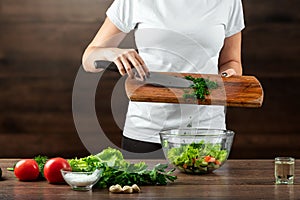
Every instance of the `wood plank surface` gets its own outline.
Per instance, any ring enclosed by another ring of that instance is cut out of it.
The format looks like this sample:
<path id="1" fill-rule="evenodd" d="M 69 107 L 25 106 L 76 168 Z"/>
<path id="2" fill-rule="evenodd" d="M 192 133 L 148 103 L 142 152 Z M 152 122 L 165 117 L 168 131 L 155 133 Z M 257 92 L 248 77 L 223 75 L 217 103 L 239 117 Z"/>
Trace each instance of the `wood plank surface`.
<path id="1" fill-rule="evenodd" d="M 300 29 L 299 22 L 287 23 L 268 22 L 268 23 L 249 24 L 243 32 L 242 57 L 244 74 L 255 75 L 256 77 L 260 78 L 264 77 L 267 78 L 300 77 L 299 64 L 299 59 L 300 47 Z"/>
<path id="2" fill-rule="evenodd" d="M 17 158 L 21 155 L 25 158 L 32 158 L 38 155 L 44 155 L 50 157 L 60 157 L 64 156 L 69 157 L 74 157 L 74 150 L 80 157 L 91 155 L 82 144 L 77 134 L 67 133 L 69 132 L 61 133 L 45 133 L 41 132 L 41 133 L 32 134 L 26 133 L 11 134 L 7 133 L 0 133 L 0 144 L 2 153 L 2 157 L 6 157 Z M 8 148 L 5 152 L 2 147 Z M 8 143 L 10 147 L 6 147 Z M 72 137 L 69 136 L 72 135 Z"/>
<path id="3" fill-rule="evenodd" d="M 0 22 L 10 23 L 18 21 L 18 23 L 35 22 L 46 22 L 59 23 L 66 22 L 83 23 L 98 22 L 105 17 L 105 13 L 110 4 L 114 1 L 112 0 L 90 0 L 88 3 L 80 0 L 41 0 L 43 1 L 29 0 L 24 1 L 16 0 L 3 0 L 0 2 L 1 8 L 1 15 Z"/>
<path id="4" fill-rule="evenodd" d="M 151 102 L 174 103 L 192 104 L 207 105 L 224 105 L 230 107 L 261 107 L 263 100 L 263 91 L 260 83 L 255 77 L 251 76 L 234 76 L 226 78 L 222 77 L 218 75 L 198 74 L 184 73 L 166 73 L 166 74 L 179 77 L 190 76 L 197 78 L 203 78 L 218 83 L 218 88 L 209 90 L 210 94 L 205 96 L 205 99 L 185 98 L 184 95 L 187 91 L 189 94 L 194 91 L 191 89 L 157 87 L 143 83 L 134 79 L 127 79 L 126 84 L 126 92 L 128 96 L 131 101 Z"/>
<path id="5" fill-rule="evenodd" d="M 274 185 L 274 160 L 228 160 L 222 167 L 211 174 L 203 175 L 188 175 L 177 171 L 174 173 L 178 178 L 174 183 L 170 183 L 165 186 L 141 186 L 141 193 L 127 194 L 110 194 L 107 189 L 93 189 L 93 191 L 85 192 L 72 191 L 68 185 L 57 185 L 49 184 L 45 181 L 31 182 L 20 182 L 14 177 L 13 173 L 5 170 L 7 167 L 11 167 L 19 159 L 0 159 L 0 165 L 3 170 L 3 180 L 0 181 L 0 198 L 4 200 L 19 199 L 70 199 L 228 199 L 232 200 L 249 199 L 297 199 L 300 195 L 300 183 L 298 178 L 300 175 L 300 171 L 299 167 L 300 163 L 297 159 L 296 162 L 295 175 L 296 179 L 293 185 Z M 157 163 L 162 163 L 167 162 L 164 160 L 144 160 L 151 168 Z M 134 159 L 129 161 L 135 162 Z"/>
<path id="6" fill-rule="evenodd" d="M 68 146 L 66 154 L 75 156 L 84 146 L 78 147 L 72 144 L 81 144 L 73 122 L 71 105 L 72 99 L 72 89 L 83 51 L 104 21 L 106 9 L 114 0 L 92 0 L 87 2 L 78 0 L 0 0 L 0 7 L 0 135 L 10 142 L 1 143 L 0 157 L 6 157 L 38 154 L 40 149 L 50 154 L 55 152 L 63 153 L 63 144 Z M 264 89 L 264 102 L 262 107 L 258 109 L 237 108 L 227 107 L 227 127 L 236 132 L 231 156 L 235 158 L 271 158 L 276 154 L 300 156 L 300 150 L 296 142 L 299 141 L 298 135 L 300 131 L 300 120 L 299 104 L 300 92 L 298 88 L 300 84 L 299 47 L 300 39 L 299 12 L 300 0 L 280 0 L 264 1 L 258 0 L 243 0 L 246 27 L 243 32 L 242 51 L 243 70 L 245 75 L 253 75 L 259 79 Z M 99 121 L 105 129 L 108 137 L 118 144 L 121 144 L 120 130 L 114 121 L 111 111 L 111 102 L 110 98 L 114 85 L 114 76 L 101 80 L 102 87 L 96 93 L 96 111 L 99 116 Z M 48 138 L 49 143 L 56 143 L 61 133 L 66 140 L 55 146 L 47 152 L 44 139 Z M 29 144 L 25 150 L 21 148 L 23 141 L 36 145 L 32 150 Z M 124 42 L 124 46 L 132 46 L 132 36 L 129 41 Z M 126 109 L 126 101 L 119 103 Z M 34 141 L 34 135 L 39 139 Z"/>

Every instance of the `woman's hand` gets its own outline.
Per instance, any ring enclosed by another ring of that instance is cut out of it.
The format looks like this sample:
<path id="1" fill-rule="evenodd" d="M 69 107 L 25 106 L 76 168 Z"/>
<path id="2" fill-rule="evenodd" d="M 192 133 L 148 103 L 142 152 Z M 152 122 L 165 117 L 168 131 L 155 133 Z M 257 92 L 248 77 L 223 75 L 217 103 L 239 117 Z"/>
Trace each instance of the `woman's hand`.
<path id="1" fill-rule="evenodd" d="M 93 40 L 89 45 L 85 51 L 83 55 L 82 61 L 83 67 L 86 71 L 91 72 L 99 72 L 104 69 L 96 69 L 93 63 L 97 60 L 103 60 L 112 61 L 116 64 L 121 75 L 129 74 L 127 75 L 131 78 L 133 78 L 137 75 L 133 73 L 132 68 L 136 68 L 139 78 L 143 80 L 149 75 L 149 71 L 140 55 L 133 49 L 122 49 L 118 47 L 121 41 L 126 37 L 126 33 L 121 32 L 107 17 L 105 21 Z"/>
<path id="2" fill-rule="evenodd" d="M 222 72 L 221 73 L 222 76 L 225 77 L 229 77 L 235 75 L 237 75 L 236 71 L 233 69 L 228 69 Z"/>
<path id="3" fill-rule="evenodd" d="M 149 75 L 149 71 L 145 64 L 143 60 L 137 52 L 136 50 L 132 49 L 120 49 L 119 48 L 117 57 L 113 60 L 114 62 L 117 66 L 119 71 L 122 76 L 126 74 L 131 78 L 133 78 L 137 76 L 133 71 L 132 68 L 135 68 L 138 73 L 139 78 L 143 80 L 145 80 Z"/>

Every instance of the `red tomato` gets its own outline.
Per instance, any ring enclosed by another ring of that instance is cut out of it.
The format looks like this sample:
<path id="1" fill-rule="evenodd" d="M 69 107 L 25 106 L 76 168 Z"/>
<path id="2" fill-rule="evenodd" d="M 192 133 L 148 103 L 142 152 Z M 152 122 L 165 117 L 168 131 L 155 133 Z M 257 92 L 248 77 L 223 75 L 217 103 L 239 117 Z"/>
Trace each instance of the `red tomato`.
<path id="1" fill-rule="evenodd" d="M 58 158 L 53 158 L 48 160 L 45 164 L 44 169 L 44 175 L 48 182 L 51 183 L 60 183 L 64 182 L 64 180 L 63 178 L 60 170 L 62 169 L 70 171 L 72 170 L 70 165 L 67 160 L 63 159 L 64 158 L 56 157 Z"/>
<path id="2" fill-rule="evenodd" d="M 204 159 L 205 162 L 214 162 L 217 160 L 213 157 L 209 156 L 205 156 Z"/>
<path id="3" fill-rule="evenodd" d="M 22 159 L 24 160 L 20 160 L 15 166 L 14 171 L 15 176 L 21 181 L 30 181 L 35 180 L 38 178 L 39 174 L 39 170 L 38 163 L 33 159 Z"/>

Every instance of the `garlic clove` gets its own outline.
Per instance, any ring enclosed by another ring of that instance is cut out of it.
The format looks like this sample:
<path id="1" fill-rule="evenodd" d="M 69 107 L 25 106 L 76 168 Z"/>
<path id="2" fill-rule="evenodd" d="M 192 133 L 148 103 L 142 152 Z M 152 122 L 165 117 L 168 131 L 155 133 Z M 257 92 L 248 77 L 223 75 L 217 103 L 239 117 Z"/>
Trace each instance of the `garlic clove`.
<path id="1" fill-rule="evenodd" d="M 133 191 L 132 187 L 128 186 L 124 186 L 123 188 L 123 192 L 126 193 L 133 193 Z"/>
<path id="2" fill-rule="evenodd" d="M 112 185 L 111 187 L 110 185 L 109 191 L 113 193 L 119 193 L 123 192 L 123 190 L 121 186 L 119 185 Z"/>
<path id="3" fill-rule="evenodd" d="M 135 192 L 139 193 L 141 190 L 138 186 L 137 184 L 133 184 L 132 186 L 133 192 Z"/>

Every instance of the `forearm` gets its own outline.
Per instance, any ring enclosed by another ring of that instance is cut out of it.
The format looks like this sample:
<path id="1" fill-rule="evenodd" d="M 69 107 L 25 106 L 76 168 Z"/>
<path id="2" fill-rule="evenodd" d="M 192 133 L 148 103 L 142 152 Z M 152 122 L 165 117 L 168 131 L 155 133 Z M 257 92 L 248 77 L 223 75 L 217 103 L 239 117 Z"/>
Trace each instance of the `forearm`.
<path id="1" fill-rule="evenodd" d="M 119 55 L 120 51 L 120 49 L 118 48 L 108 48 L 98 47 L 90 46 L 92 47 L 88 47 L 85 51 L 82 58 L 82 64 L 84 69 L 89 72 L 99 72 L 103 70 L 101 69 L 96 69 L 94 65 L 94 62 L 97 60 L 103 60 L 114 61 L 115 58 Z"/>
<path id="2" fill-rule="evenodd" d="M 122 40 L 126 37 L 126 33 L 121 32 L 107 17 L 104 23 L 92 41 L 86 49 L 83 55 L 82 60 L 82 64 L 85 70 L 89 72 L 98 72 L 102 70 L 100 69 L 95 69 L 94 62 L 96 60 L 104 60 L 113 61 L 125 50 L 118 48 L 117 48 Z"/>
<path id="3" fill-rule="evenodd" d="M 241 52 L 241 32 L 238 33 L 229 37 L 224 40 L 224 44 L 222 49 L 220 53 L 219 62 L 219 71 L 222 75 L 222 73 L 226 73 L 227 75 L 226 76 L 238 75 L 242 75 L 241 53 Z"/>

